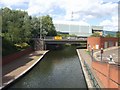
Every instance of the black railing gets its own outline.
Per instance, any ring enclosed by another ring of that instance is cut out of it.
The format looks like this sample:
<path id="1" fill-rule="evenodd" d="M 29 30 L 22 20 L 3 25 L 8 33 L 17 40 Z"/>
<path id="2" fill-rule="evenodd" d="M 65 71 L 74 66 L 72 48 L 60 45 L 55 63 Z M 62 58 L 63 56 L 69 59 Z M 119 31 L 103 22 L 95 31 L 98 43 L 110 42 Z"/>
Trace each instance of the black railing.
<path id="1" fill-rule="evenodd" d="M 88 73 L 88 75 L 89 75 L 93 85 L 93 87 L 99 90 L 101 90 L 101 89 L 97 81 L 91 71 L 91 70 L 86 62 L 84 60 L 84 64 Z"/>

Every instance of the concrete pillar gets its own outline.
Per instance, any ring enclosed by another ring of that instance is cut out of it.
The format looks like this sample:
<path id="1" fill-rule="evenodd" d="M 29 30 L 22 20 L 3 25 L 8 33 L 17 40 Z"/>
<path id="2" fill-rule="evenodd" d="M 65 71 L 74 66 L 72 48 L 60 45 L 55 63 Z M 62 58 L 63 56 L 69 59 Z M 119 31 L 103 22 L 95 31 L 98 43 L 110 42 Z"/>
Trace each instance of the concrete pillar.
<path id="1" fill-rule="evenodd" d="M 44 50 L 46 50 L 46 44 L 44 42 Z"/>
<path id="2" fill-rule="evenodd" d="M 39 50 L 44 50 L 44 41 L 43 40 L 39 40 Z"/>
<path id="3" fill-rule="evenodd" d="M 44 50 L 44 41 L 39 39 L 38 37 L 36 40 L 35 38 L 34 49 L 35 50 Z"/>

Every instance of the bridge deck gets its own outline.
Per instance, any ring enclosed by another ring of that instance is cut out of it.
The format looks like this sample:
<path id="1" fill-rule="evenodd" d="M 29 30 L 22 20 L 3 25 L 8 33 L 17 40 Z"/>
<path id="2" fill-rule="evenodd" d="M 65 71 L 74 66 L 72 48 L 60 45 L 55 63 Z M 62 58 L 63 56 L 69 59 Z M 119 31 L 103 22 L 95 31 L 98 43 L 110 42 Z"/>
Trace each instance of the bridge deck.
<path id="1" fill-rule="evenodd" d="M 74 44 L 79 44 L 84 42 L 86 45 L 87 41 L 86 39 L 63 39 L 59 40 L 51 39 L 44 39 L 43 41 L 48 44 L 63 44 L 67 43 Z"/>

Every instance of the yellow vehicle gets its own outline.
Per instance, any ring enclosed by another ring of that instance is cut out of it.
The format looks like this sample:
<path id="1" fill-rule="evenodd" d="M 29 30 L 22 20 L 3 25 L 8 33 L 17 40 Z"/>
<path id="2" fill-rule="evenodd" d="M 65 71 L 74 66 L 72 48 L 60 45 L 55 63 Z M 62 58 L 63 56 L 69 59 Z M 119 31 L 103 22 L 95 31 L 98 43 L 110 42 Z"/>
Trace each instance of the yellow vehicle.
<path id="1" fill-rule="evenodd" d="M 57 40 L 62 40 L 62 37 L 60 36 L 55 36 L 54 39 Z"/>

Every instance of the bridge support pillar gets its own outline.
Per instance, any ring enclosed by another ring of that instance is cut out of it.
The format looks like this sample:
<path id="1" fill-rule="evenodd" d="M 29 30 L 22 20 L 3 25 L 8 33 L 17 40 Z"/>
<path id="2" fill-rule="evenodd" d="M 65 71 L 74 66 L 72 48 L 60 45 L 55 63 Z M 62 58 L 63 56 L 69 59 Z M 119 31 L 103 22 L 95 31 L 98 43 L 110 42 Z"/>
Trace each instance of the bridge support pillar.
<path id="1" fill-rule="evenodd" d="M 38 37 L 37 39 L 33 40 L 35 41 L 34 48 L 35 51 L 40 50 L 44 50 L 44 41 L 39 39 Z"/>
<path id="2" fill-rule="evenodd" d="M 44 50 L 46 50 L 46 44 L 44 42 Z"/>

